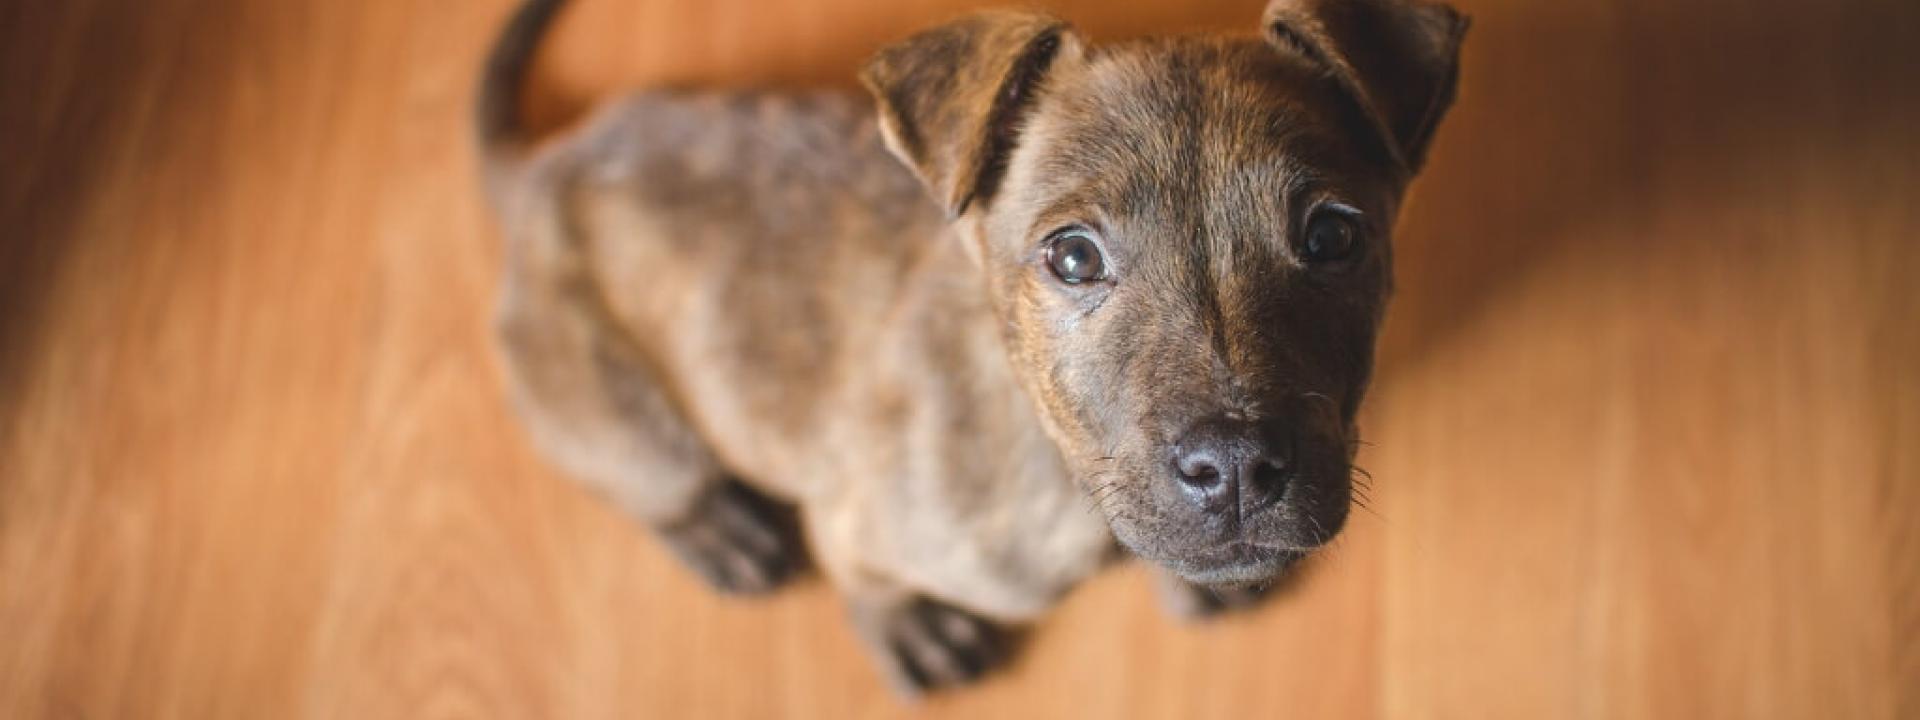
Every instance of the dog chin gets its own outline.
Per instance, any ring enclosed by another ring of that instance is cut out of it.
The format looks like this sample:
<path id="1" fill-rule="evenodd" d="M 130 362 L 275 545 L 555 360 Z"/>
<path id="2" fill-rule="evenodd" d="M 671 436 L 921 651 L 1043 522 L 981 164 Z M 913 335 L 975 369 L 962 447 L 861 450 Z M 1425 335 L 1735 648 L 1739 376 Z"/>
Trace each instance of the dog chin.
<path id="1" fill-rule="evenodd" d="M 1169 553 L 1160 548 L 1142 547 L 1127 543 L 1136 554 L 1177 574 L 1187 581 L 1201 585 L 1221 588 L 1265 584 L 1275 581 L 1312 550 L 1307 549 L 1285 548 L 1236 540 L 1200 550 Z"/>
<path id="2" fill-rule="evenodd" d="M 1307 550 L 1274 548 L 1242 542 L 1236 542 L 1205 554 L 1195 562 L 1182 563 L 1183 567 L 1172 568 L 1190 582 L 1211 587 L 1231 587 L 1267 584 L 1277 579 L 1307 554 Z"/>

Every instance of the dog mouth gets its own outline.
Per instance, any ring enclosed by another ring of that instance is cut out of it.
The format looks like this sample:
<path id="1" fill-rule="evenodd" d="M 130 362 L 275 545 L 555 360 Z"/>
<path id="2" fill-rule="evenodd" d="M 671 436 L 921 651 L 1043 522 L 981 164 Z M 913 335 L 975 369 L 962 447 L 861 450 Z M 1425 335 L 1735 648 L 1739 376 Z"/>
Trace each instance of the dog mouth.
<path id="1" fill-rule="evenodd" d="M 1332 541 L 1344 527 L 1351 500 L 1346 485 L 1320 478 L 1303 484 L 1298 492 L 1249 514 L 1196 512 L 1179 504 L 1155 502 L 1156 498 L 1121 491 L 1109 493 L 1097 506 L 1104 511 L 1116 538 L 1133 554 L 1197 584 L 1212 586 L 1258 585 L 1274 581 L 1306 557 Z"/>
<path id="2" fill-rule="evenodd" d="M 1256 585 L 1272 582 L 1322 546 L 1325 541 L 1295 543 L 1270 541 L 1238 534 L 1200 545 L 1173 540 L 1168 536 L 1121 522 L 1113 525 L 1116 538 L 1135 556 L 1171 571 L 1192 583 L 1211 586 L 1233 586 Z"/>

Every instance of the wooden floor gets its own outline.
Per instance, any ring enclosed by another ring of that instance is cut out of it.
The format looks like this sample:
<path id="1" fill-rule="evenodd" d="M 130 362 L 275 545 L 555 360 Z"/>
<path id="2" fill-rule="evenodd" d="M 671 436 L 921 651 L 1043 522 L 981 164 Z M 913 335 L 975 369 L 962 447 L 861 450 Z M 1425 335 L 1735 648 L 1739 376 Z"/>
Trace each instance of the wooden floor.
<path id="1" fill-rule="evenodd" d="M 1040 628 L 1012 674 L 917 709 L 936 717 L 1920 718 L 1920 43 L 1920 5 L 1908 0 L 1458 0 L 1474 16 L 1459 102 L 1400 223 L 1399 280 L 1362 462 L 1378 479 L 1376 506 L 1290 593 L 1255 614 L 1192 629 L 1161 619 L 1139 568 L 1118 569 L 1086 587 Z M 485 325 L 500 252 L 480 203 L 465 122 L 475 67 L 508 1 L 348 0 L 0 0 L 0 718 L 885 717 L 903 710 L 870 673 L 829 591 L 816 579 L 763 602 L 708 595 L 633 527 L 540 464 L 504 411 Z M 550 127 L 620 87 L 657 82 L 841 83 L 876 44 L 953 13 L 961 0 L 582 0 L 541 58 L 532 110 Z M 1250 29 L 1260 0 L 1064 0 L 1051 5 L 1097 38 L 1200 28 Z"/>

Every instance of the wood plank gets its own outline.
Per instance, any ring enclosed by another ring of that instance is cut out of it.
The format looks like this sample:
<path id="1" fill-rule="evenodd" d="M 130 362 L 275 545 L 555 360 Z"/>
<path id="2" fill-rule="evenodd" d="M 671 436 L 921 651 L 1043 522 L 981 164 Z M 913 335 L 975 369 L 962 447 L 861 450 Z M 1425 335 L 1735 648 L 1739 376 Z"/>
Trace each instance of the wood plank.
<path id="1" fill-rule="evenodd" d="M 1920 717 L 1920 296 L 1904 283 L 1920 268 L 1919 6 L 1895 0 L 1840 3 L 1461 0 L 1474 19 L 1460 99 L 1400 225 L 1397 296 L 1366 421 L 1376 506 L 1294 589 L 1258 613 L 1195 629 L 1162 619 L 1138 567 L 1103 575 L 1036 630 L 1013 673 L 920 709 L 931 716 L 1231 717 Z M 0 717 L 373 717 L 490 716 L 889 717 L 898 713 L 817 579 L 762 602 L 707 594 L 640 532 L 540 464 L 505 411 L 485 323 L 499 261 L 463 126 L 475 67 L 508 3 L 81 0 L 0 4 L 0 713 Z M 582 1 L 542 55 L 529 112 L 551 129 L 622 87 L 651 83 L 842 84 L 877 44 L 965 9 L 961 0 Z M 1100 39 L 1199 28 L 1251 29 L 1258 2 L 1044 2 Z"/>

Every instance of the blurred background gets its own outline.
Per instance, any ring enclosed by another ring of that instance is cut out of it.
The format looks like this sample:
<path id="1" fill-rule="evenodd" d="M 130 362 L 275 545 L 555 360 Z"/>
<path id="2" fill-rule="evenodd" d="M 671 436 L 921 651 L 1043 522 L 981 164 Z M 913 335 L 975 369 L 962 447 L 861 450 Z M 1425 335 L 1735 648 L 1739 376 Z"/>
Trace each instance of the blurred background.
<path id="1" fill-rule="evenodd" d="M 467 117 L 477 66 L 511 1 L 341 0 L 0 0 L 0 717 L 886 717 L 905 712 L 941 717 L 1920 718 L 1920 168 L 1920 4 L 1909 0 L 1455 0 L 1472 17 L 1459 98 L 1398 226 L 1398 282 L 1360 462 L 1377 478 L 1374 506 L 1284 594 L 1255 613 L 1192 628 L 1162 618 L 1141 568 L 1124 565 L 1078 591 L 1039 628 L 1010 674 L 909 710 L 886 692 L 818 578 L 759 602 L 714 597 L 641 532 L 538 461 L 505 409 L 486 323 L 501 253 L 481 200 Z M 552 129 L 623 88 L 658 83 L 850 86 L 854 67 L 877 46 L 975 5 L 967 0 L 578 0 L 541 53 L 527 112 Z M 1262 0 L 1061 0 L 1043 3 L 1097 39 L 1200 30 L 1253 31 Z"/>

